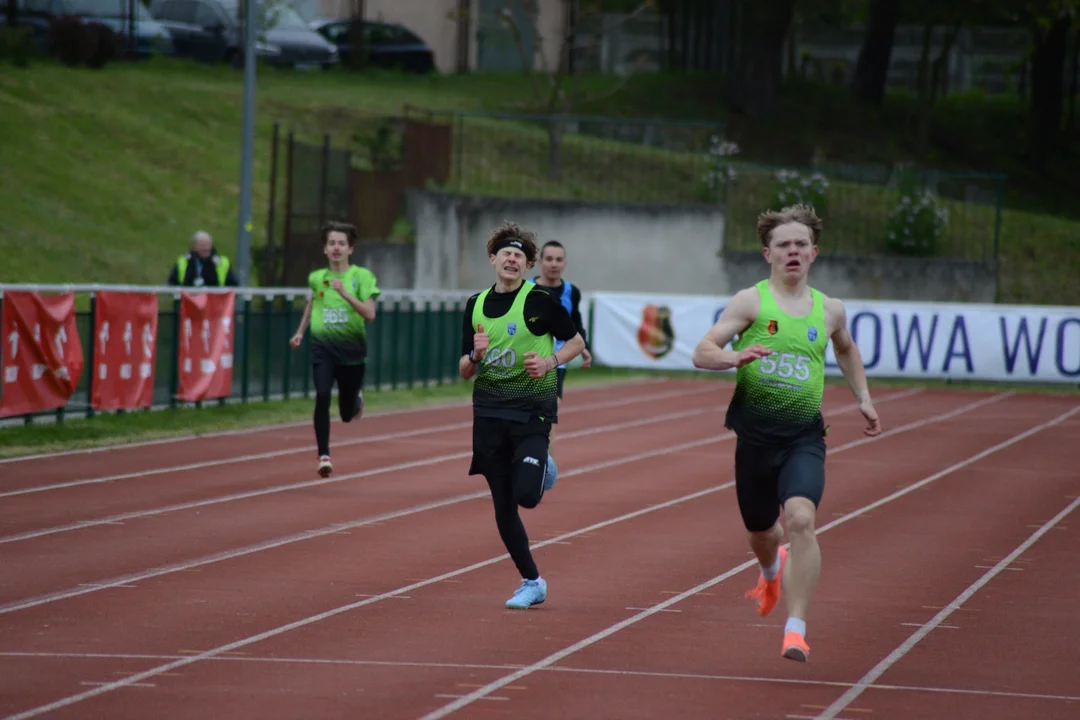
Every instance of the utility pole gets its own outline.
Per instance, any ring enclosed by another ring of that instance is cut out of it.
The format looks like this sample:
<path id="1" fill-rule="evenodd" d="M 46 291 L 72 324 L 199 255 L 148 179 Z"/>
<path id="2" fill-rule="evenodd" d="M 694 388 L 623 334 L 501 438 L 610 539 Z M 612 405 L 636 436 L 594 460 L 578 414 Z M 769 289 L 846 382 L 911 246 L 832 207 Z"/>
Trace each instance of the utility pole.
<path id="1" fill-rule="evenodd" d="M 244 30 L 243 65 L 244 72 L 240 201 L 238 221 L 237 254 L 237 273 L 240 284 L 244 286 L 250 285 L 250 240 L 253 227 L 252 216 L 253 152 L 255 128 L 255 92 L 256 70 L 255 45 L 256 39 L 256 8 L 257 0 L 243 0 L 242 6 L 244 13 L 243 26 Z"/>

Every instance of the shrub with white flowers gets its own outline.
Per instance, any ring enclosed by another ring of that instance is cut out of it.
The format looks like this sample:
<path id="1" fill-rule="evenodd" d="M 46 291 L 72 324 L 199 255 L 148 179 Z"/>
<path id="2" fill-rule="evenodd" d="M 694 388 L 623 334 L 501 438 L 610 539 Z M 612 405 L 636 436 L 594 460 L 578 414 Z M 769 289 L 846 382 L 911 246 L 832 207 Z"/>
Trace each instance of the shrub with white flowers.
<path id="1" fill-rule="evenodd" d="M 797 204 L 802 204 L 814 207 L 819 216 L 824 216 L 826 208 L 825 193 L 829 186 L 827 179 L 820 171 L 805 175 L 793 170 L 782 169 L 776 172 L 776 177 L 778 181 L 774 197 L 774 208 L 778 209 Z"/>
<path id="2" fill-rule="evenodd" d="M 892 254 L 923 256 L 931 256 L 937 253 L 939 242 L 947 229 L 949 216 L 948 209 L 941 205 L 936 195 L 924 189 L 917 191 L 913 190 L 902 194 L 898 203 L 887 218 L 886 225 L 887 238 L 886 242 L 887 250 Z"/>
<path id="3" fill-rule="evenodd" d="M 702 177 L 700 193 L 704 199 L 715 200 L 723 189 L 736 178 L 737 174 L 727 159 L 741 152 L 738 144 L 733 141 L 726 140 L 716 134 L 710 138 L 710 145 L 704 156 L 705 170 Z"/>

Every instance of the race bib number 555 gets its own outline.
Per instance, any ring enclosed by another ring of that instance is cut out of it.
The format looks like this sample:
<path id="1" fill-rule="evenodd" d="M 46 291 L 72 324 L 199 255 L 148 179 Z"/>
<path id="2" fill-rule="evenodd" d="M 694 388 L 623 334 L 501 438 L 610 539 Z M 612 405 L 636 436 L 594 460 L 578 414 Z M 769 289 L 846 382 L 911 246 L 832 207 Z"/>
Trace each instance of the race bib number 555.
<path id="1" fill-rule="evenodd" d="M 778 356 L 772 355 L 764 357 L 759 360 L 760 372 L 765 375 L 774 375 L 783 379 L 794 378 L 800 381 L 807 381 L 811 375 L 810 357 L 793 353 L 783 353 Z"/>

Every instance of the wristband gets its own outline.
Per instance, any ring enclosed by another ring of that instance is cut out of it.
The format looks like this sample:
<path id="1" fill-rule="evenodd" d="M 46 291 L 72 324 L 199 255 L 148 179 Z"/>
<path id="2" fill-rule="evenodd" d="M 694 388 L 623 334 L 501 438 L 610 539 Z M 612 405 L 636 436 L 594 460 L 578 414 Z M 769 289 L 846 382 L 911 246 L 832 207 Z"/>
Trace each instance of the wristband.
<path id="1" fill-rule="evenodd" d="M 474 350 L 470 350 L 467 357 L 472 364 L 478 364 L 477 361 L 474 356 Z"/>

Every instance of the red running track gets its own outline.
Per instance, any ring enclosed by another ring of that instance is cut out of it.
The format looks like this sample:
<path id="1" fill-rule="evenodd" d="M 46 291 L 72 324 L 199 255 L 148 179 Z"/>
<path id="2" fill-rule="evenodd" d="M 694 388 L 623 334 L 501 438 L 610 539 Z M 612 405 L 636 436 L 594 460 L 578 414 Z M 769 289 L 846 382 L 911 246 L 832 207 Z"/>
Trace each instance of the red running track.
<path id="1" fill-rule="evenodd" d="M 545 604 L 525 612 L 503 609 L 518 579 L 498 540 L 483 479 L 467 476 L 470 413 L 467 405 L 366 417 L 354 426 L 333 425 L 337 474 L 326 483 L 315 477 L 310 427 L 297 426 L 0 464 L 0 715 L 11 718 L 293 718 L 300 717 L 457 718 L 746 718 L 1072 718 L 1080 712 L 1073 599 L 1080 488 L 1077 397 L 881 389 L 876 396 L 887 433 L 869 440 L 844 388 L 829 387 L 824 408 L 830 425 L 827 491 L 818 520 L 824 572 L 809 622 L 810 662 L 802 666 L 779 657 L 784 604 L 762 619 L 741 595 L 757 578 L 739 521 L 731 480 L 734 441 L 721 425 L 731 385 L 685 380 L 571 390 L 555 448 L 561 471 L 559 484 L 525 520 L 550 596 Z"/>

